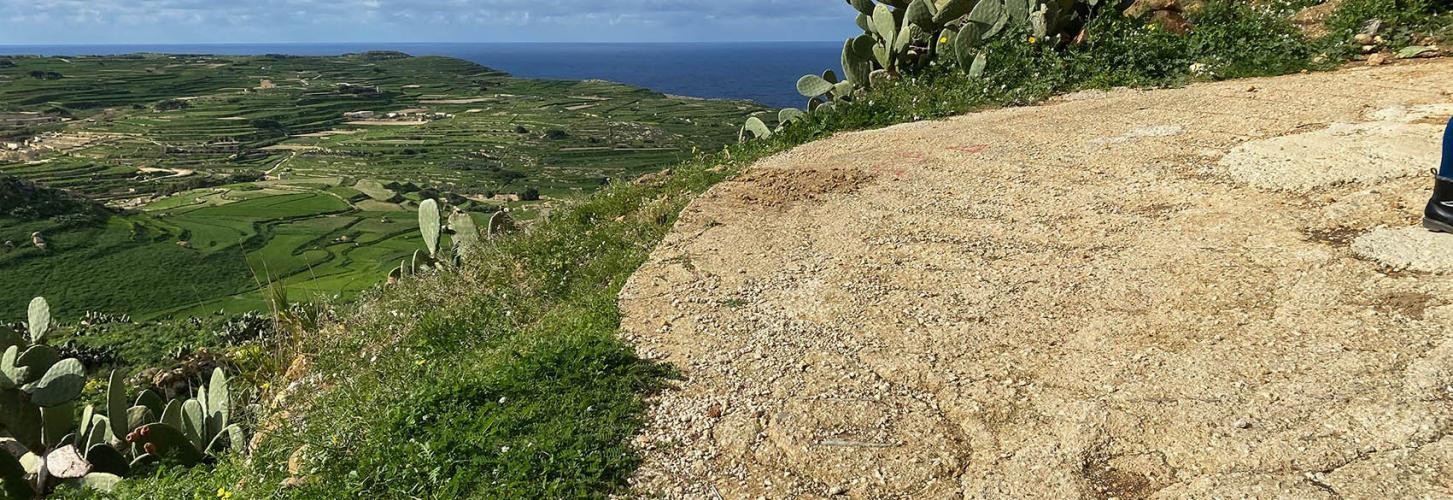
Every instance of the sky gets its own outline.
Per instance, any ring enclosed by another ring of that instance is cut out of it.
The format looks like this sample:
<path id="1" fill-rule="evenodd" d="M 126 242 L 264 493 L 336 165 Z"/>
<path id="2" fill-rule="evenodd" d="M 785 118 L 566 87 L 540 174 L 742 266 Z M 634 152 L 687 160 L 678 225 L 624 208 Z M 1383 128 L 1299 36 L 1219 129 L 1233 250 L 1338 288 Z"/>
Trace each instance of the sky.
<path id="1" fill-rule="evenodd" d="M 854 12 L 843 0 L 0 0 L 0 44 L 141 44 L 356 42 L 594 42 L 807 41 L 841 40 L 855 33 Z"/>

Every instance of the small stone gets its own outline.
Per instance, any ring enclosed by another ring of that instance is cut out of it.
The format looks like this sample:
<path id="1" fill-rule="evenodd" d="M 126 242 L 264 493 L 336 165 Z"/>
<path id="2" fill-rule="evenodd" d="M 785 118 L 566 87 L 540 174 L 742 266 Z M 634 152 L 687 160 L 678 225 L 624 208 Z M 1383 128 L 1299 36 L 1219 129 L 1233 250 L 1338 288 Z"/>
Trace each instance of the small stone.
<path id="1" fill-rule="evenodd" d="M 846 494 L 847 490 L 846 486 L 839 485 L 831 488 L 829 492 L 830 496 L 838 496 Z"/>
<path id="2" fill-rule="evenodd" d="M 719 418 L 723 415 L 723 410 L 719 404 L 714 404 L 707 409 L 706 414 L 709 418 Z"/>
<path id="3" fill-rule="evenodd" d="M 1381 53 L 1377 53 L 1369 56 L 1366 63 L 1370 66 L 1376 66 L 1381 65 L 1385 63 L 1387 59 L 1386 55 Z"/>
<path id="4" fill-rule="evenodd" d="M 1359 33 L 1354 36 L 1354 40 L 1361 45 L 1370 45 L 1373 41 L 1373 36 L 1365 33 Z"/>
<path id="5" fill-rule="evenodd" d="M 1370 19 L 1361 26 L 1359 33 L 1374 36 L 1378 34 L 1383 24 L 1382 20 L 1378 19 Z"/>
<path id="6" fill-rule="evenodd" d="M 1237 419 L 1233 424 L 1233 426 L 1239 429 L 1246 429 L 1251 427 L 1251 424 L 1245 420 Z"/>
<path id="7" fill-rule="evenodd" d="M 308 466 L 308 455 L 310 448 L 310 444 L 304 444 L 293 451 L 289 456 L 287 462 L 287 469 L 290 476 L 295 479 L 301 477 L 307 472 Z"/>

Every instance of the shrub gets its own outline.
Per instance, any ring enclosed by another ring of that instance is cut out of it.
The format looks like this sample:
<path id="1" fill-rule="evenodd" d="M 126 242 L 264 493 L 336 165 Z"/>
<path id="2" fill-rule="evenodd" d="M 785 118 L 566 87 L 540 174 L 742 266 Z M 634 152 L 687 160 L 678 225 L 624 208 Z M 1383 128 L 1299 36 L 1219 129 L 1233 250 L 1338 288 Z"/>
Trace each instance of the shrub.
<path id="1" fill-rule="evenodd" d="M 167 111 L 182 110 L 190 108 L 190 103 L 185 100 L 177 99 L 169 99 L 157 103 L 152 107 L 157 111 Z"/>
<path id="2" fill-rule="evenodd" d="M 1371 22 L 1380 25 L 1376 33 L 1386 40 L 1388 48 L 1395 50 L 1410 45 L 1423 43 L 1423 38 L 1445 39 L 1453 33 L 1453 1 L 1445 0 L 1348 0 L 1324 23 L 1330 33 L 1325 39 L 1327 53 L 1344 58 L 1360 52 L 1361 44 L 1353 40 L 1354 35 L 1364 30 Z"/>

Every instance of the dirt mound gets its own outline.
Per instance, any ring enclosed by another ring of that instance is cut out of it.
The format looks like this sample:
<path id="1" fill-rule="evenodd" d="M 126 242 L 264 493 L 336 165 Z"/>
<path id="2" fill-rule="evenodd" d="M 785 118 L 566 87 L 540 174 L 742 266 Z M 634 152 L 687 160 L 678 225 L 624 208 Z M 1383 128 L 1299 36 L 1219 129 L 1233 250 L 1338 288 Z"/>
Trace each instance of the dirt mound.
<path id="1" fill-rule="evenodd" d="M 1380 263 L 1371 254 L 1378 248 L 1407 248 L 1397 237 L 1434 241 L 1414 229 L 1430 184 L 1425 171 L 1437 162 L 1421 127 L 1453 101 L 1453 61 L 1432 62 L 1154 91 L 1096 93 L 1049 104 L 840 135 L 764 160 L 739 180 L 718 185 L 693 203 L 621 294 L 624 332 L 644 353 L 679 366 L 685 380 L 656 398 L 650 425 L 637 441 L 647 460 L 634 480 L 642 495 L 710 498 L 788 498 L 845 494 L 860 498 L 1453 497 L 1453 282 L 1430 268 Z M 1292 190 L 1260 181 L 1257 166 L 1294 180 Z M 1337 130 L 1405 126 L 1404 133 L 1344 135 Z M 1401 163 L 1369 161 L 1370 154 L 1395 151 Z"/>
<path id="2" fill-rule="evenodd" d="M 872 179 L 874 175 L 855 169 L 822 169 L 809 168 L 795 171 L 770 170 L 746 173 L 735 181 L 752 185 L 752 189 L 737 192 L 738 200 L 745 204 L 783 209 L 799 203 L 817 200 L 823 195 L 849 193 L 855 190 L 862 184 Z"/>

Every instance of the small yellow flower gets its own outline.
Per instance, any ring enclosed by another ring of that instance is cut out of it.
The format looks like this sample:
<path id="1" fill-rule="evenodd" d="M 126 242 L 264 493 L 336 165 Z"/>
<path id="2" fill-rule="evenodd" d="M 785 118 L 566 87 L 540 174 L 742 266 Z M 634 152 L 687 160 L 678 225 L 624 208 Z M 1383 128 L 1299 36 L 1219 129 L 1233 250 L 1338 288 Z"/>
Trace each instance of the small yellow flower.
<path id="1" fill-rule="evenodd" d="M 233 493 L 229 491 L 224 487 L 222 487 L 217 490 L 217 498 L 227 499 L 232 497 Z"/>
<path id="2" fill-rule="evenodd" d="M 1031 37 L 1028 37 L 1028 43 L 1031 44 L 1036 44 L 1037 42 L 1037 38 L 1033 36 L 1029 36 Z"/>
<path id="3" fill-rule="evenodd" d="M 940 45 L 941 44 L 946 44 L 949 42 L 949 38 L 946 36 L 942 36 L 939 40 Z"/>

